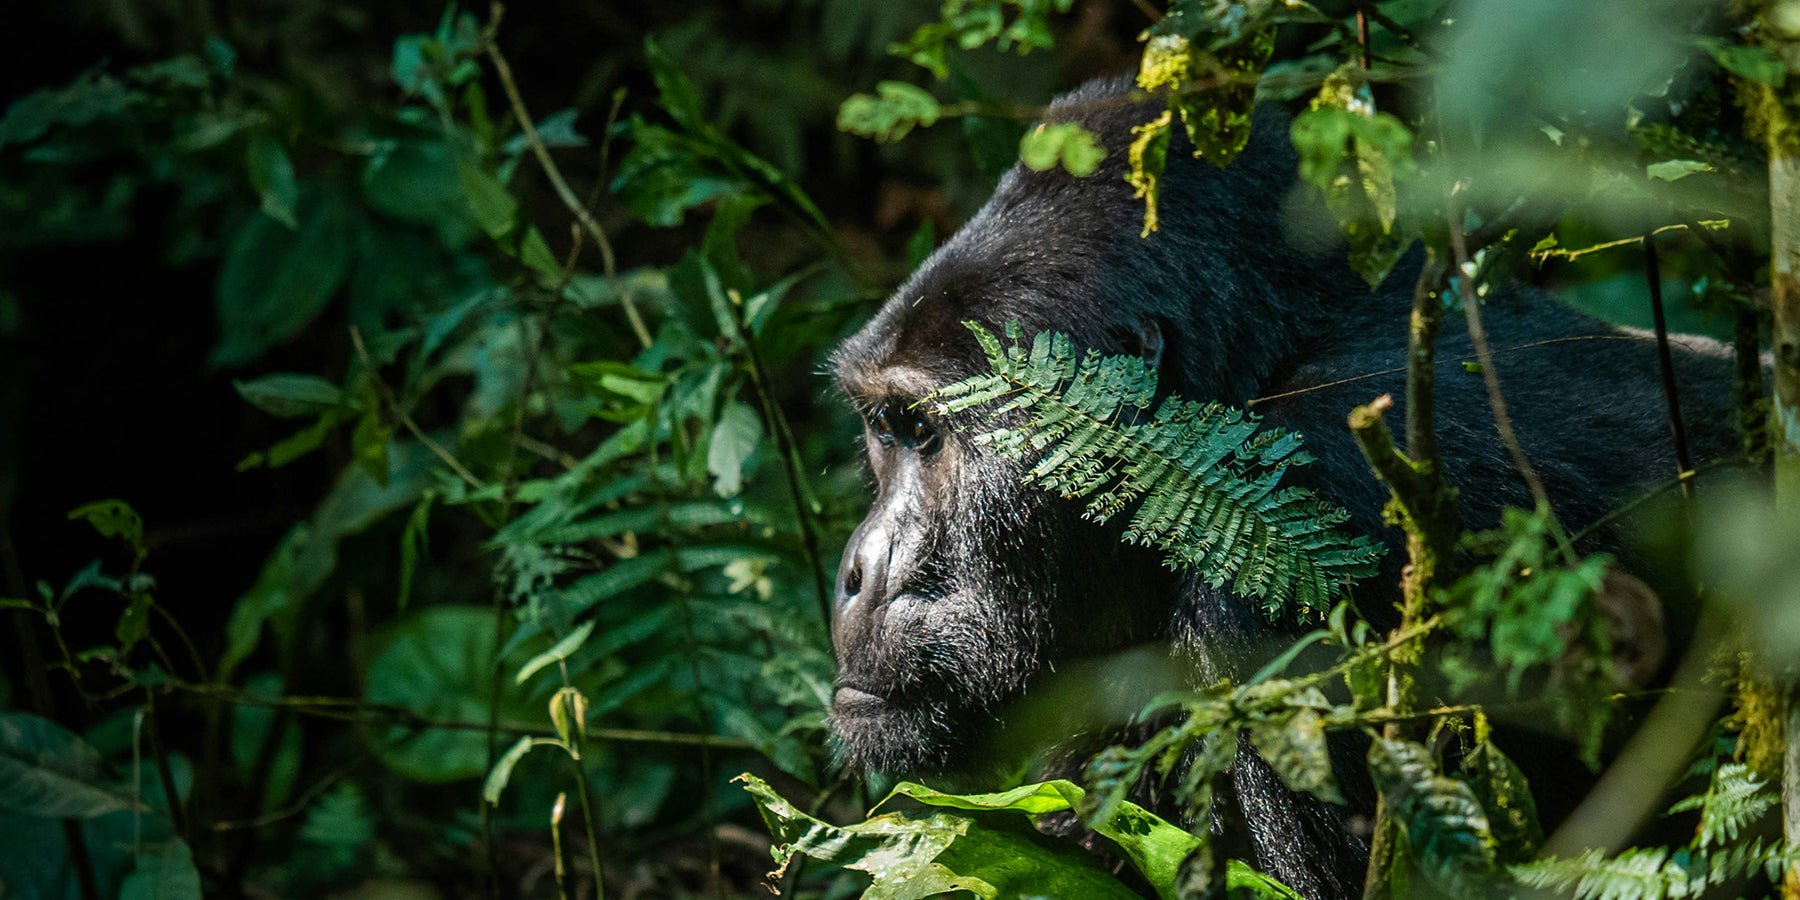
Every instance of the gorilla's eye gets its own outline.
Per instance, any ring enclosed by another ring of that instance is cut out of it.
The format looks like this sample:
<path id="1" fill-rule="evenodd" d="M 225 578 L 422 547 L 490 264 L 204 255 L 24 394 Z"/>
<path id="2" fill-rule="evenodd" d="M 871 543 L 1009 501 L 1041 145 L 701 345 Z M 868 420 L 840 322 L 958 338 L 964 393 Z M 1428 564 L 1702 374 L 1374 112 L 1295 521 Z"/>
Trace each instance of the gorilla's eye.
<path id="1" fill-rule="evenodd" d="M 885 407 L 876 411 L 870 419 L 869 426 L 880 443 L 884 446 L 889 446 L 895 441 L 895 435 L 888 411 Z"/>
<path id="2" fill-rule="evenodd" d="M 923 414 L 904 401 L 893 401 L 875 412 L 870 421 L 870 426 L 878 441 L 884 446 L 891 446 L 895 444 L 926 454 L 936 451 L 941 443 L 937 431 Z"/>

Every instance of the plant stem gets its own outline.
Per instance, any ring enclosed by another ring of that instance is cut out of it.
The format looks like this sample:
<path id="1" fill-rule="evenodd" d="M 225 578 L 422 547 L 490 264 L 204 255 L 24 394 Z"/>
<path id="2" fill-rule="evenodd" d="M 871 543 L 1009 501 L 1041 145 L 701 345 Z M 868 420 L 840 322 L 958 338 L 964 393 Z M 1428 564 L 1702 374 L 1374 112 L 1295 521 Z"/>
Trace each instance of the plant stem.
<path id="1" fill-rule="evenodd" d="M 1676 456 L 1678 475 L 1694 470 L 1680 407 L 1678 389 L 1669 339 L 1661 282 L 1659 256 L 1653 235 L 1646 231 L 1644 238 L 1646 280 L 1652 308 L 1654 329 L 1669 423 Z M 1691 497 L 1693 488 L 1690 480 L 1682 480 L 1683 497 Z"/>
<path id="2" fill-rule="evenodd" d="M 819 544 L 816 511 L 805 481 L 802 465 L 794 438 L 784 413 L 774 399 L 758 351 L 755 337 L 746 320 L 743 300 L 735 290 L 729 296 L 732 317 L 737 336 L 744 347 L 748 374 L 765 418 L 774 435 L 782 460 L 791 498 L 795 506 L 805 555 L 812 572 L 823 624 L 828 630 L 831 622 L 832 598 Z"/>
<path id="3" fill-rule="evenodd" d="M 536 128 L 513 77 L 509 64 L 493 38 L 504 11 L 503 4 L 495 3 L 491 7 L 490 22 L 484 42 L 484 48 L 506 95 L 522 133 L 558 198 L 592 238 L 602 256 L 603 270 L 609 280 L 617 277 L 616 260 L 608 237 L 593 216 L 577 197 L 551 156 Z M 654 343 L 628 291 L 619 294 L 621 304 L 633 332 L 642 347 L 648 348 Z"/>
<path id="4" fill-rule="evenodd" d="M 1454 491 L 1445 481 L 1435 433 L 1434 408 L 1436 341 L 1442 326 L 1443 305 L 1440 294 L 1448 275 L 1440 253 L 1428 244 L 1426 261 L 1415 285 L 1410 319 L 1406 387 L 1407 453 L 1398 451 L 1382 416 L 1393 404 L 1386 395 L 1350 413 L 1350 428 L 1377 475 L 1389 486 L 1405 530 L 1408 562 L 1402 577 L 1401 618 L 1393 636 L 1410 634 L 1427 615 L 1432 590 L 1451 576 L 1458 525 Z M 1365 876 L 1365 897 L 1391 896 L 1398 855 L 1398 833 L 1385 797 L 1378 798 L 1369 866 Z M 1386 705 L 1397 717 L 1385 725 L 1382 733 L 1391 740 L 1408 735 L 1414 688 L 1409 668 L 1417 662 L 1417 651 L 1396 651 L 1389 661 Z"/>

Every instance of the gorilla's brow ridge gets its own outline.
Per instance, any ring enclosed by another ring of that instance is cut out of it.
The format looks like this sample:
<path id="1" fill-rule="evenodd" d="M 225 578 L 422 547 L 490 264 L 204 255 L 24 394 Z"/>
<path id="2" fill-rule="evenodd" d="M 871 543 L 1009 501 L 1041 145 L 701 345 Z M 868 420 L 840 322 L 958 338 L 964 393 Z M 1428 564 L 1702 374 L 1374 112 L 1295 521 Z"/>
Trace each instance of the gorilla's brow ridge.
<path id="1" fill-rule="evenodd" d="M 882 402 L 897 398 L 914 401 L 925 397 L 944 383 L 943 379 L 917 367 L 901 365 L 883 365 L 871 367 L 860 365 L 844 365 L 837 368 L 833 377 L 839 387 L 858 408 L 870 409 Z"/>

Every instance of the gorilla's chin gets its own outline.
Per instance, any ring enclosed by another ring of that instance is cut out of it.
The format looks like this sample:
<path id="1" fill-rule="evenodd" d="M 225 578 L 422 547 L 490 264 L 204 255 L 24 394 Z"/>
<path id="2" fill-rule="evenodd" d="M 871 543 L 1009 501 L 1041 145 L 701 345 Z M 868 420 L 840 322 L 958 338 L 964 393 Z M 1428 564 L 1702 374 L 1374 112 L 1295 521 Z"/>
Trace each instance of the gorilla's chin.
<path id="1" fill-rule="evenodd" d="M 945 773 L 956 768 L 968 746 L 966 729 L 952 725 L 953 714 L 933 703 L 917 707 L 887 699 L 853 687 L 841 687 L 836 691 L 830 715 L 830 727 L 841 765 L 903 777 L 921 777 Z"/>

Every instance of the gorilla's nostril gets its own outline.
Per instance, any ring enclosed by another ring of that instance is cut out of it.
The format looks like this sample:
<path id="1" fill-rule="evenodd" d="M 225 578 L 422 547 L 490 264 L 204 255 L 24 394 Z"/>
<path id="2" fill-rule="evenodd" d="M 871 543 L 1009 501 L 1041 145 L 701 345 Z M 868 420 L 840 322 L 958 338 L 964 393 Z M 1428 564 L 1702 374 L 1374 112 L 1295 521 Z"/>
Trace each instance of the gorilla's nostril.
<path id="1" fill-rule="evenodd" d="M 862 566 L 858 564 L 852 566 L 845 580 L 845 593 L 847 597 L 853 597 L 859 594 L 862 586 L 863 577 Z"/>

